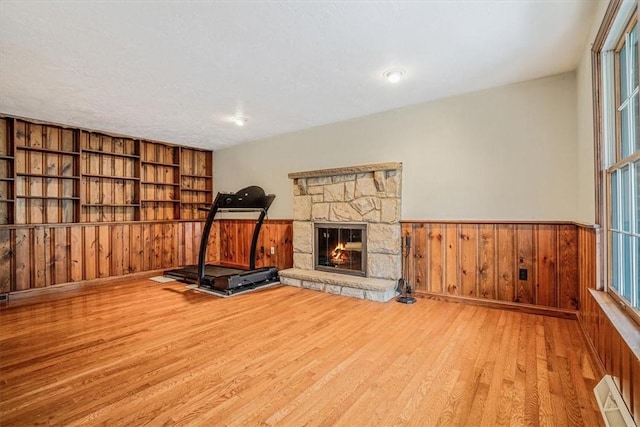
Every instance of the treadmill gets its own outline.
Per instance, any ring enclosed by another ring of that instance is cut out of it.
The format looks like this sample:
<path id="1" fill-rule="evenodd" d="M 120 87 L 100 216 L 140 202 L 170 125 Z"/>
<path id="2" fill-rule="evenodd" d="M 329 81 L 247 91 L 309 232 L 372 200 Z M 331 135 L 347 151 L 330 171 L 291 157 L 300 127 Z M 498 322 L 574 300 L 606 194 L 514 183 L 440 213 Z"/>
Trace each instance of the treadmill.
<path id="1" fill-rule="evenodd" d="M 270 206 L 275 198 L 273 194 L 267 195 L 261 187 L 255 186 L 250 186 L 233 193 L 218 193 L 212 205 L 208 210 L 208 214 L 202 234 L 197 265 L 166 271 L 164 275 L 189 284 L 195 284 L 194 289 L 221 296 L 229 296 L 271 284 L 279 281 L 277 268 L 272 266 L 268 267 L 256 268 L 255 263 L 257 244 L 261 227 Z M 252 238 L 248 270 L 227 267 L 220 265 L 206 265 L 206 256 L 209 237 L 214 219 L 218 212 L 231 212 L 236 213 L 259 212 Z"/>

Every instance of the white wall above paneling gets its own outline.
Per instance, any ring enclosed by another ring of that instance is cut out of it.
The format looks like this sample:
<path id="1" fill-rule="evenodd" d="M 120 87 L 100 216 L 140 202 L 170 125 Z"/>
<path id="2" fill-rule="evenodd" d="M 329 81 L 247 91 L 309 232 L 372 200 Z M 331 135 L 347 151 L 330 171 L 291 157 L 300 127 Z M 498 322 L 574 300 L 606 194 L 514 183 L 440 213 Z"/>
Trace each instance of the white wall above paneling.
<path id="1" fill-rule="evenodd" d="M 291 172 L 386 162 L 403 162 L 402 219 L 465 220 L 574 220 L 577 216 L 578 195 L 576 93 L 576 73 L 567 73 L 542 79 L 467 94 L 335 124 L 305 130 L 221 150 L 215 153 L 215 183 L 218 191 L 235 191 L 247 185 L 260 185 L 269 193 L 275 193 L 277 197 L 270 211 L 271 218 L 292 218 L 293 185 L 287 175 Z"/>

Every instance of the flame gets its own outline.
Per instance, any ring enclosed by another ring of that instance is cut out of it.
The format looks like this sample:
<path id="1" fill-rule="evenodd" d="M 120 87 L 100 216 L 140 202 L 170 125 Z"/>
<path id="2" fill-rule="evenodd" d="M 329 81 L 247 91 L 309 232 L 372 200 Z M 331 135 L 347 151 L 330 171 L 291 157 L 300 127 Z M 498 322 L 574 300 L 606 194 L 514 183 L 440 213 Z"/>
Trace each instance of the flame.
<path id="1" fill-rule="evenodd" d="M 345 251 L 345 246 L 343 243 L 339 243 L 334 249 L 331 254 L 332 258 L 332 261 L 336 262 L 340 262 L 344 260 L 346 254 Z"/>

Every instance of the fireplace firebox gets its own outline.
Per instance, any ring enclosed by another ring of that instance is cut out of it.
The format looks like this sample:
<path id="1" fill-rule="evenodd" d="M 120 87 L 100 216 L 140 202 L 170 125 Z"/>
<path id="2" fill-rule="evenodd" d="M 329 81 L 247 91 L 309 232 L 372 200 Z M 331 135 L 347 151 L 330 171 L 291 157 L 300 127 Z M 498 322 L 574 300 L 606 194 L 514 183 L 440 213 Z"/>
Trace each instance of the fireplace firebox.
<path id="1" fill-rule="evenodd" d="M 360 276 L 366 277 L 366 240 L 367 224 L 339 223 L 314 223 L 314 238 L 315 246 L 314 267 L 316 270 Z"/>

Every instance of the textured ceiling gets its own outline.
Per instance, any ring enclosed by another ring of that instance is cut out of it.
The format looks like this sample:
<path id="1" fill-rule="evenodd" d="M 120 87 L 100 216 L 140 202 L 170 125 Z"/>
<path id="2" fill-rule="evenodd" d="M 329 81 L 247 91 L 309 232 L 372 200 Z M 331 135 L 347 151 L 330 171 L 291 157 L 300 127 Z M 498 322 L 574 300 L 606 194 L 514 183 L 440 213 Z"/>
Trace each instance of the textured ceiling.
<path id="1" fill-rule="evenodd" d="M 83 127 L 213 149 L 401 107 L 448 96 L 574 70 L 585 47 L 595 1 L 521 1 L 329 2 L 136 2 L 76 2 L 0 1 L 0 112 Z M 393 66 L 406 69 L 406 79 L 394 86 L 383 80 L 382 73 Z M 248 117 L 248 124 L 240 129 L 229 121 L 236 113 Z"/>

